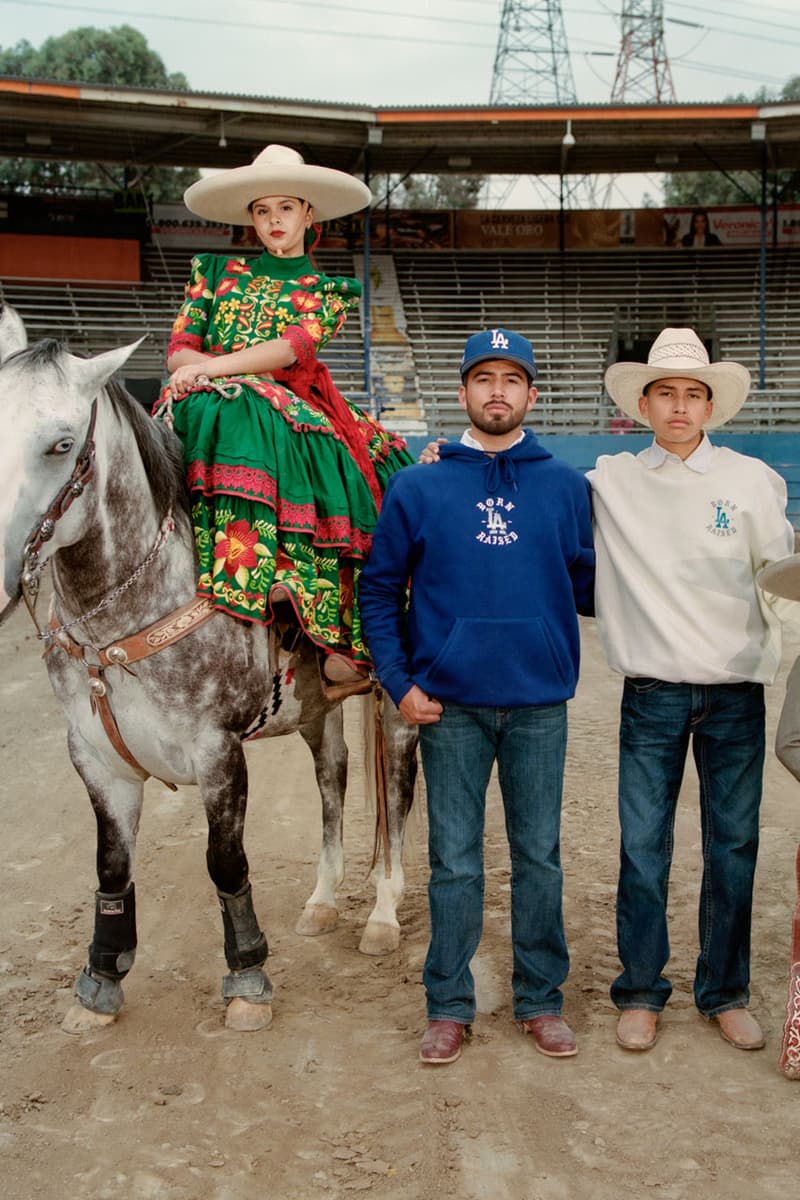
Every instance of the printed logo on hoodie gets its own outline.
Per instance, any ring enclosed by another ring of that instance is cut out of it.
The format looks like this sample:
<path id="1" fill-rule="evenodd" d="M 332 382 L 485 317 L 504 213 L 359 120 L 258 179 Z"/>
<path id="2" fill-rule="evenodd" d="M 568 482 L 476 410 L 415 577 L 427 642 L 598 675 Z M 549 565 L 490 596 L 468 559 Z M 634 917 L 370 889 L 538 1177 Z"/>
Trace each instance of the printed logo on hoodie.
<path id="1" fill-rule="evenodd" d="M 513 519 L 510 515 L 517 506 L 511 501 L 498 496 L 487 498 L 476 505 L 477 510 L 480 515 L 480 527 L 475 539 L 484 545 L 497 546 L 513 544 L 518 540 L 518 535 L 513 529 Z"/>

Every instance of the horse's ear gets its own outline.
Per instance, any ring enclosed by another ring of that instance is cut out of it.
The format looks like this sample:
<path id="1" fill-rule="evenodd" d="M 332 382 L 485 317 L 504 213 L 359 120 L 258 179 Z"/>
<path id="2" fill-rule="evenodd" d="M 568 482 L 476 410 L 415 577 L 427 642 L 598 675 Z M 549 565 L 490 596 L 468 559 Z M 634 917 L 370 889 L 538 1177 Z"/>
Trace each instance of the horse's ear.
<path id="1" fill-rule="evenodd" d="M 125 346 L 119 347 L 89 359 L 82 359 L 68 354 L 71 372 L 84 388 L 94 396 L 102 389 L 116 371 L 120 369 L 131 355 L 145 339 L 143 337 Z"/>
<path id="2" fill-rule="evenodd" d="M 0 311 L 0 363 L 16 352 L 25 349 L 27 345 L 27 336 L 23 322 L 16 310 L 5 304 Z"/>

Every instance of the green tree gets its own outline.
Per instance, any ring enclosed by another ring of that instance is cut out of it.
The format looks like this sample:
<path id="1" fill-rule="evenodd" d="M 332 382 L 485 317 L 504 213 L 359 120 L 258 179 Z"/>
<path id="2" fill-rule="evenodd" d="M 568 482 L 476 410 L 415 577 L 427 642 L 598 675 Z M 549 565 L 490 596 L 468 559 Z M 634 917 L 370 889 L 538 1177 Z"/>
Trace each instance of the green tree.
<path id="1" fill-rule="evenodd" d="M 50 80 L 183 90 L 188 90 L 188 81 L 182 73 L 169 73 L 159 55 L 150 49 L 141 33 L 128 24 L 107 30 L 84 26 L 57 37 L 48 38 L 38 50 L 24 39 L 11 48 L 0 47 L 0 74 Z M 44 188 L 117 190 L 143 188 L 152 200 L 160 201 L 180 199 L 186 187 L 198 177 L 197 172 L 186 168 L 167 168 L 130 162 L 116 167 L 106 164 L 7 158 L 0 162 L 0 185 L 15 191 L 30 192 Z"/>
<path id="2" fill-rule="evenodd" d="M 372 182 L 372 190 L 379 204 L 385 202 L 388 188 L 391 208 L 398 209 L 437 210 L 476 209 L 485 178 L 480 175 L 448 174 L 433 175 L 411 175 L 404 178 L 397 176 L 375 176 Z"/>
<path id="3" fill-rule="evenodd" d="M 701 207 L 732 204 L 759 204 L 761 197 L 761 172 L 740 171 L 725 173 L 708 171 L 667 174 L 664 181 L 664 200 L 666 205 Z M 786 170 L 777 173 L 776 178 L 769 181 L 771 199 L 774 187 L 781 202 L 791 202 L 800 199 L 800 170 Z M 794 76 L 784 86 L 776 100 L 793 101 L 800 99 L 800 76 Z M 728 103 L 775 103 L 776 97 L 762 88 L 753 98 L 740 95 L 728 98 Z"/>

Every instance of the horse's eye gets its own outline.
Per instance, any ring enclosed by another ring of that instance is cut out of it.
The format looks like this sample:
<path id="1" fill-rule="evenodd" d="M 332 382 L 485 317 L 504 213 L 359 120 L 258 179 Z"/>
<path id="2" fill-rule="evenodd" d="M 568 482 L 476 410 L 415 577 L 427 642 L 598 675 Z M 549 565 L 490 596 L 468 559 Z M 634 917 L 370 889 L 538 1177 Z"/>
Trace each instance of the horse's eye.
<path id="1" fill-rule="evenodd" d="M 55 455 L 64 455 L 69 453 L 75 444 L 74 438 L 66 437 L 60 440 L 55 444 L 50 452 Z"/>

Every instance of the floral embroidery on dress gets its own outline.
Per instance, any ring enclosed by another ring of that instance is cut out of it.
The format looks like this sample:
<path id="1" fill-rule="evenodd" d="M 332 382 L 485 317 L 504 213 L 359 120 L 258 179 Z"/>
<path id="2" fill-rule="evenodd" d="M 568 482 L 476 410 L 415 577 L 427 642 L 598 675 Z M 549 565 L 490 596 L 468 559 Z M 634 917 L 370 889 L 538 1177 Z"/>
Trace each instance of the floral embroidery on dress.
<path id="1" fill-rule="evenodd" d="M 226 524 L 224 532 L 218 533 L 215 548 L 215 562 L 222 560 L 223 568 L 228 575 L 237 575 L 241 568 L 255 567 L 258 561 L 254 548 L 258 540 L 258 532 L 250 528 L 244 519 Z M 246 571 L 244 577 L 240 582 L 246 582 Z"/>

